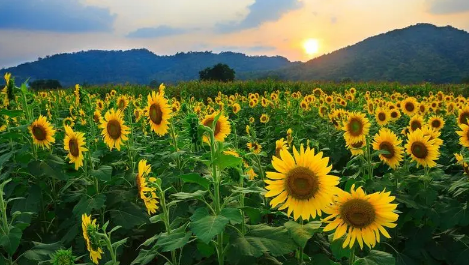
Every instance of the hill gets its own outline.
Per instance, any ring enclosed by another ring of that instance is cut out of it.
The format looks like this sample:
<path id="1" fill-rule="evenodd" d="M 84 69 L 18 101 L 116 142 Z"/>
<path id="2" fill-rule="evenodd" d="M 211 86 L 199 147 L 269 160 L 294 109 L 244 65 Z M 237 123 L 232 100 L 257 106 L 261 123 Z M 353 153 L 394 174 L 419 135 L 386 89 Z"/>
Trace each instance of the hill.
<path id="1" fill-rule="evenodd" d="M 282 68 L 293 64 L 284 57 L 248 56 L 241 53 L 225 52 L 217 54 L 210 52 L 196 52 L 180 53 L 170 56 L 159 56 L 145 49 L 135 49 L 126 51 L 103 51 L 95 50 L 53 55 L 42 58 L 34 62 L 26 63 L 10 68 L 0 70 L 1 77 L 6 72 L 12 72 L 18 81 L 25 81 L 28 77 L 32 80 L 43 79 L 55 79 L 60 81 L 62 85 L 68 86 L 78 83 L 100 84 L 115 83 L 149 84 L 153 79 L 159 82 L 171 83 L 188 80 L 198 79 L 200 70 L 218 63 L 225 63 L 235 70 L 237 78 L 242 78 L 243 74 L 259 71 L 267 71 Z"/>
<path id="2" fill-rule="evenodd" d="M 449 26 L 439 27 L 429 24 L 418 24 L 402 29 L 395 30 L 366 39 L 356 44 L 319 57 L 300 65 L 293 66 L 281 71 L 275 71 L 271 74 L 276 74 L 287 80 L 332 80 L 339 81 L 344 79 L 358 81 L 398 81 L 404 83 L 428 82 L 437 83 L 459 83 L 464 78 L 469 76 L 469 33 Z"/>

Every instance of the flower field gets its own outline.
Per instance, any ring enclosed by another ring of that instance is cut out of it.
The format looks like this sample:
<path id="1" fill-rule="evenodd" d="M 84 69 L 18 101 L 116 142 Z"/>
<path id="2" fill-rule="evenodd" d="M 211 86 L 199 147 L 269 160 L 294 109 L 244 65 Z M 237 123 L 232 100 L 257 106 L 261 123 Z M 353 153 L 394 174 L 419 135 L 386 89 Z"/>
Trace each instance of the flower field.
<path id="1" fill-rule="evenodd" d="M 5 75 L 6 85 L 0 96 L 0 264 L 293 264 L 403 264 L 466 264 L 469 259 L 469 150 L 469 104 L 463 87 L 457 85 L 437 86 L 427 84 L 411 87 L 394 84 L 359 83 L 354 85 L 259 81 L 220 83 L 188 82 L 156 89 L 129 85 L 92 87 L 34 92 L 14 82 L 13 76 Z"/>

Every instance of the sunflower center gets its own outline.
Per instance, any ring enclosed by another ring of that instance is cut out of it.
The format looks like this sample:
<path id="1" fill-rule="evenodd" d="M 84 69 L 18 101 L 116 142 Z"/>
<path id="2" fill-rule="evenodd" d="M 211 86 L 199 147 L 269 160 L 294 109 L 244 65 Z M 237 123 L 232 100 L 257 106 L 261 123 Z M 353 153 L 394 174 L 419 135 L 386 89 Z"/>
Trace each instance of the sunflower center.
<path id="1" fill-rule="evenodd" d="M 100 119 L 99 120 L 99 115 L 95 114 L 94 113 L 93 118 L 96 123 L 98 123 Z"/>
<path id="2" fill-rule="evenodd" d="M 359 141 L 350 145 L 354 148 L 359 148 L 363 147 L 363 141 Z"/>
<path id="3" fill-rule="evenodd" d="M 74 138 L 69 140 L 69 145 L 68 143 L 70 152 L 73 155 L 71 156 L 78 157 L 79 155 L 79 148 L 78 144 L 77 139 Z"/>
<path id="4" fill-rule="evenodd" d="M 386 119 L 386 114 L 382 112 L 381 111 L 378 115 L 378 119 L 381 121 L 385 121 Z"/>
<path id="5" fill-rule="evenodd" d="M 149 115 L 152 122 L 153 122 L 158 125 L 161 124 L 163 115 L 161 108 L 158 104 L 152 104 L 150 107 Z"/>
<path id="6" fill-rule="evenodd" d="M 340 208 L 340 215 L 344 221 L 346 223 L 350 226 L 356 228 L 364 228 L 368 226 L 374 222 L 376 217 L 375 209 L 369 202 L 362 199 L 353 199 L 344 203 Z"/>
<path id="7" fill-rule="evenodd" d="M 394 148 L 392 144 L 388 142 L 381 142 L 379 146 L 379 150 L 387 151 L 389 153 L 387 154 L 382 154 L 383 157 L 390 159 L 394 157 L 395 153 L 395 152 Z"/>
<path id="8" fill-rule="evenodd" d="M 119 139 L 119 138 L 121 135 L 121 126 L 119 122 L 120 121 L 114 120 L 110 120 L 107 125 L 107 131 L 111 138 L 115 140 Z"/>
<path id="9" fill-rule="evenodd" d="M 207 119 L 204 123 L 204 127 L 205 126 L 212 128 L 213 120 L 214 122 L 213 118 L 211 118 Z M 215 124 L 215 129 L 214 133 L 215 137 L 221 130 L 221 127 L 219 122 L 217 120 L 216 126 Z"/>
<path id="10" fill-rule="evenodd" d="M 121 108 L 121 109 L 125 107 L 125 101 L 124 100 L 120 100 L 118 106 L 119 104 L 119 108 Z"/>
<path id="11" fill-rule="evenodd" d="M 398 115 L 397 112 L 391 112 L 391 116 L 393 119 L 397 118 Z"/>
<path id="12" fill-rule="evenodd" d="M 407 102 L 404 107 L 405 107 L 406 110 L 410 112 L 413 112 L 415 108 L 414 104 L 411 102 Z"/>
<path id="13" fill-rule="evenodd" d="M 33 134 L 37 140 L 41 141 L 46 139 L 47 133 L 44 127 L 43 127 L 39 125 L 34 125 L 32 129 Z"/>
<path id="14" fill-rule="evenodd" d="M 412 131 L 414 131 L 420 128 L 421 128 L 421 123 L 418 121 L 412 121 L 411 123 L 411 127 Z"/>
<path id="15" fill-rule="evenodd" d="M 433 120 L 431 124 L 433 128 L 439 128 L 441 124 L 442 123 L 438 120 Z"/>
<path id="16" fill-rule="evenodd" d="M 420 142 L 414 142 L 413 144 L 412 142 L 411 150 L 412 154 L 418 158 L 423 159 L 427 157 L 428 153 L 428 149 L 424 143 Z"/>
<path id="17" fill-rule="evenodd" d="M 361 121 L 359 119 L 353 118 L 349 123 L 349 130 L 351 135 L 354 136 L 360 136 L 362 133 L 363 129 L 363 125 Z"/>
<path id="18" fill-rule="evenodd" d="M 311 198 L 318 192 L 319 188 L 319 179 L 313 171 L 305 167 L 299 166 L 294 168 L 287 173 L 286 180 L 286 189 L 291 196 L 296 199 L 301 200 L 307 200 Z"/>
<path id="19" fill-rule="evenodd" d="M 463 113 L 461 113 L 459 121 L 461 124 L 465 124 L 468 125 L 469 113 L 465 112 Z"/>

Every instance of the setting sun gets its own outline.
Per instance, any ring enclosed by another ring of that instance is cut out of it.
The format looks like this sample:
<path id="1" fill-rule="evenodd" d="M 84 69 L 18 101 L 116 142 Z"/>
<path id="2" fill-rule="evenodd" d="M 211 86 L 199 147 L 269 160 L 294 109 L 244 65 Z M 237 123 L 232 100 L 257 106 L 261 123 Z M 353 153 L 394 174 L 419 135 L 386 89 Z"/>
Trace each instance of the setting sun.
<path id="1" fill-rule="evenodd" d="M 315 39 L 309 39 L 304 42 L 303 47 L 306 53 L 306 54 L 311 55 L 315 54 L 318 52 L 319 48 L 319 44 L 317 40 Z"/>

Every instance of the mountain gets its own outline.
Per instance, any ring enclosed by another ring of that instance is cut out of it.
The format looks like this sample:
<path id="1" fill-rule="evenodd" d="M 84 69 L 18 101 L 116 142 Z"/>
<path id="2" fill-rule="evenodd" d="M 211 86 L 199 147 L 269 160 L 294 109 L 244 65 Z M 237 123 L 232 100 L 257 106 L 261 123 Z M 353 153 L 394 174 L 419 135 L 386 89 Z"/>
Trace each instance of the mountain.
<path id="1" fill-rule="evenodd" d="M 98 84 L 115 83 L 149 84 L 153 80 L 160 82 L 171 83 L 179 81 L 199 79 L 199 71 L 219 63 L 225 63 L 235 70 L 237 78 L 241 78 L 245 74 L 260 71 L 267 71 L 281 68 L 295 64 L 280 56 L 271 57 L 263 56 L 248 56 L 241 53 L 225 52 L 217 54 L 210 52 L 196 52 L 180 53 L 170 56 L 159 56 L 145 49 L 134 49 L 126 51 L 103 51 L 95 50 L 53 55 L 42 58 L 34 62 L 26 63 L 10 68 L 0 70 L 1 77 L 6 72 L 11 72 L 19 83 L 30 77 L 30 80 L 47 79 L 55 79 L 60 81 L 62 85 L 69 86 L 78 83 Z"/>
<path id="2" fill-rule="evenodd" d="M 271 75 L 279 75 L 282 79 L 297 80 L 332 80 L 339 81 L 344 79 L 358 81 L 398 81 L 404 83 L 430 82 L 435 83 L 459 83 L 464 78 L 469 77 L 469 33 L 449 26 L 439 27 L 429 24 L 418 24 L 402 29 L 395 30 L 366 39 L 358 43 L 319 57 L 302 64 L 289 67 L 280 71 L 272 71 Z"/>

